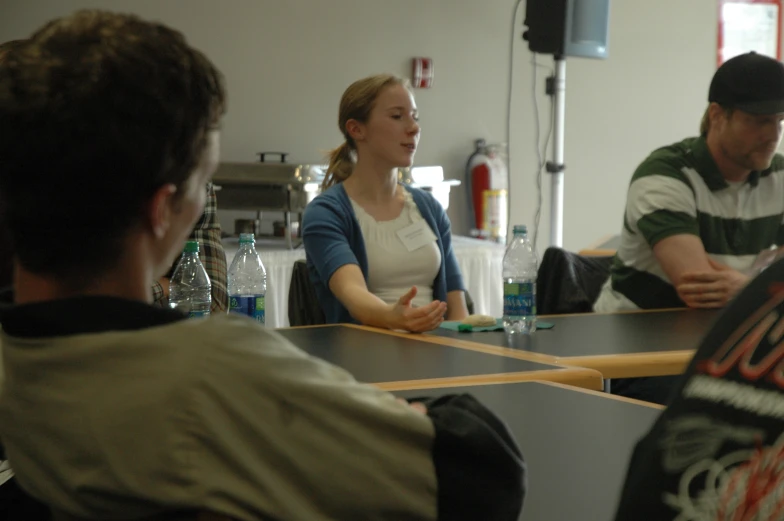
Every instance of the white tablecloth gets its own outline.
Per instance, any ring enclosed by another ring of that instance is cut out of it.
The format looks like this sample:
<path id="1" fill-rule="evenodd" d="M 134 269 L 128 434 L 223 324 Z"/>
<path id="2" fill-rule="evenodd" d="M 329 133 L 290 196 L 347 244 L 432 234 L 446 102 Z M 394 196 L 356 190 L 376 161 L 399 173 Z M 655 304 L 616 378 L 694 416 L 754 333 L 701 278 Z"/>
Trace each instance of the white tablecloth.
<path id="1" fill-rule="evenodd" d="M 504 252 L 503 246 L 485 241 L 464 237 L 454 236 L 453 246 L 465 284 L 475 304 L 475 313 L 499 317 L 502 313 L 502 260 Z M 267 327 L 288 327 L 288 296 L 294 261 L 305 258 L 305 249 L 284 250 L 282 243 L 259 240 L 256 245 L 267 273 L 266 318 Z M 239 241 L 235 238 L 224 238 L 223 242 L 229 265 L 237 250 Z"/>

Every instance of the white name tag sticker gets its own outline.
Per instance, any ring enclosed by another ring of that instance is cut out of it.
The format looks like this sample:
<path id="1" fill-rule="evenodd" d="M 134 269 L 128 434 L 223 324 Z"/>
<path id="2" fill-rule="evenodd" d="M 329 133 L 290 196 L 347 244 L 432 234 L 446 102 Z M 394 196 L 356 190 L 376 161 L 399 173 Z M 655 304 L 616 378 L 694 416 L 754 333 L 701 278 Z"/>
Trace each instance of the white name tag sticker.
<path id="1" fill-rule="evenodd" d="M 409 252 L 412 252 L 427 245 L 428 244 L 434 242 L 437 238 L 425 221 L 420 221 L 401 229 L 396 232 L 399 237 Z"/>

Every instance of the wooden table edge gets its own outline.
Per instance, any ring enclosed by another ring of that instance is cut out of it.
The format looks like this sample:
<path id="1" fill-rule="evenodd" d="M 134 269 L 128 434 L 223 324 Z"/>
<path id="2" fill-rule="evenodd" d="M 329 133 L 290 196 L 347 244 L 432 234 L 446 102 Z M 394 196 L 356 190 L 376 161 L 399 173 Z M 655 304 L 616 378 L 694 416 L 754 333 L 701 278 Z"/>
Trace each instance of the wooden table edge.
<path id="1" fill-rule="evenodd" d="M 428 343 L 469 350 L 482 353 L 519 359 L 526 361 L 558 366 L 566 365 L 557 362 L 557 357 L 541 354 L 528 352 L 477 342 L 446 337 L 390 330 L 371 326 L 343 323 L 315 326 L 294 326 L 280 329 L 303 329 L 321 327 L 334 327 L 339 326 L 408 339 L 419 340 Z"/>
<path id="2" fill-rule="evenodd" d="M 548 381 L 560 383 L 579 388 L 593 389 L 598 390 L 602 388 L 602 377 L 598 371 L 582 368 L 566 368 L 561 369 L 490 374 L 440 378 L 387 382 L 375 382 L 371 384 L 387 391 L 396 391 L 420 389 L 467 386 L 476 385 L 485 385 L 531 381 Z"/>
<path id="3" fill-rule="evenodd" d="M 677 307 L 675 308 L 645 309 L 630 309 L 607 312 L 594 312 L 596 311 L 577 313 L 555 314 L 548 315 L 546 314 L 540 315 L 536 318 L 549 319 L 554 319 L 562 317 L 602 315 L 620 315 L 650 313 L 660 313 L 676 311 L 685 311 L 689 312 L 698 311 L 705 311 L 703 310 L 696 310 L 685 307 Z M 338 323 L 336 324 L 322 324 L 299 326 L 287 326 L 273 329 L 298 329 L 337 326 L 343 326 L 365 328 L 379 332 L 386 332 L 399 333 L 405 335 L 418 334 L 399 331 L 393 331 L 388 329 L 349 323 Z"/>
<path id="4" fill-rule="evenodd" d="M 288 326 L 273 328 L 273 331 L 284 330 L 291 330 L 308 329 L 326 327 L 347 326 L 351 324 L 339 323 L 336 324 L 320 324 L 310 325 L 292 326 Z"/>
<path id="5" fill-rule="evenodd" d="M 613 256 L 617 253 L 617 249 L 583 249 L 578 251 L 578 255 L 588 257 L 593 257 L 597 256 L 602 257 L 609 257 Z"/>
<path id="6" fill-rule="evenodd" d="M 605 244 L 617 236 L 617 234 L 606 234 L 585 247 L 584 250 L 591 250 L 599 248 L 601 245 Z"/>
<path id="7" fill-rule="evenodd" d="M 344 326 L 357 329 L 410 339 L 418 340 L 429 343 L 469 350 L 499 356 L 504 356 L 521 360 L 560 366 L 565 364 L 559 364 L 554 356 L 517 350 L 515 349 L 492 345 L 474 341 L 457 339 L 452 337 L 444 337 L 432 335 L 401 332 L 361 325 L 349 324 L 341 324 Z"/>
<path id="8" fill-rule="evenodd" d="M 667 409 L 664 405 L 654 403 L 626 397 L 610 394 L 602 391 L 598 391 L 581 387 L 575 387 L 570 385 L 557 382 L 545 381 L 539 381 L 538 383 L 582 393 L 598 396 L 606 399 L 610 399 L 627 403 L 644 406 L 660 410 Z"/>
<path id="9" fill-rule="evenodd" d="M 588 317 L 597 315 L 601 316 L 614 315 L 643 314 L 660 313 L 679 311 L 689 312 L 698 311 L 705 311 L 684 307 L 678 307 L 674 308 L 644 309 L 629 309 L 606 312 L 599 312 L 593 311 L 589 312 L 542 315 L 537 316 L 538 319 L 555 319 L 563 317 L 584 316 Z"/>
<path id="10" fill-rule="evenodd" d="M 423 334 L 410 333 L 354 324 L 331 324 L 318 326 L 297 326 L 286 329 L 340 326 L 409 339 L 420 340 L 424 342 L 478 352 L 567 368 L 583 368 L 597 371 L 605 378 L 619 378 L 674 375 L 681 374 L 694 355 L 695 350 L 682 350 L 678 351 L 576 356 L 572 357 L 550 355 L 525 351 L 467 340 Z M 641 365 L 649 369 L 644 372 L 638 370 Z M 627 368 L 630 362 L 636 363 L 633 369 Z M 647 310 L 643 312 L 655 312 L 664 310 Z"/>
<path id="11" fill-rule="evenodd" d="M 599 371 L 606 378 L 610 378 L 680 374 L 694 355 L 694 350 L 597 355 L 577 356 L 556 356 L 481 343 L 474 340 L 466 340 L 430 335 L 421 335 L 350 324 L 346 324 L 347 327 L 407 338 L 412 338 L 430 343 L 490 354 L 509 357 L 527 361 L 553 365 L 568 368 L 585 368 Z M 653 373 L 644 373 L 630 372 L 623 367 L 631 362 L 653 368 Z M 678 368 L 674 373 L 672 367 Z"/>
<path id="12" fill-rule="evenodd" d="M 561 357 L 556 359 L 556 364 L 593 369 L 600 372 L 604 378 L 623 378 L 678 375 L 682 374 L 695 354 L 695 350 L 683 350 L 679 351 L 638 353 L 632 354 L 599 355 L 570 357 Z M 634 368 L 629 368 L 632 363 Z M 644 367 L 644 372 L 639 370 Z"/>

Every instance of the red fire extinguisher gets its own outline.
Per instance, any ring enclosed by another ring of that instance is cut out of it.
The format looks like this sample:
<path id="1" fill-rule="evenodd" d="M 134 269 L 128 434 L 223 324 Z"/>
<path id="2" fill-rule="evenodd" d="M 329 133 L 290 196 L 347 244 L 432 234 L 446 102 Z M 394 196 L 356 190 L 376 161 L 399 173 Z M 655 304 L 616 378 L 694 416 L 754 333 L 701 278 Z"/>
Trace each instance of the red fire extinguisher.
<path id="1" fill-rule="evenodd" d="M 476 139 L 475 144 L 475 149 L 467 161 L 466 172 L 469 197 L 469 212 L 473 236 L 505 244 L 507 232 L 507 216 L 508 178 L 506 166 L 503 156 L 503 145 L 488 145 L 484 139 Z"/>

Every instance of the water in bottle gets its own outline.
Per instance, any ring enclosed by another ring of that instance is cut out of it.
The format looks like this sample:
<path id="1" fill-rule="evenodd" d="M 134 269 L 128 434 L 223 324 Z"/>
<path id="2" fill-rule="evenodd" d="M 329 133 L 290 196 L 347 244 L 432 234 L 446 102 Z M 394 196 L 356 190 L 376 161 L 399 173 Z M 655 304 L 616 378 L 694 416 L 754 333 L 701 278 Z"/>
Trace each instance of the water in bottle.
<path id="1" fill-rule="evenodd" d="M 253 234 L 240 234 L 239 248 L 228 270 L 229 312 L 249 316 L 261 324 L 265 323 L 266 272 L 260 257 L 255 248 L 255 238 Z"/>
<path id="2" fill-rule="evenodd" d="M 527 234 L 527 227 L 523 225 L 516 225 L 513 229 L 513 238 L 506 250 L 503 260 L 503 292 L 504 296 L 503 317 L 504 328 L 507 333 L 515 334 L 533 332 L 536 328 L 536 293 L 537 257 Z"/>
<path id="3" fill-rule="evenodd" d="M 199 258 L 199 241 L 187 241 L 186 245 L 180 260 L 170 280 L 169 287 L 169 306 L 185 313 L 190 317 L 209 317 L 211 305 L 211 282 Z"/>

